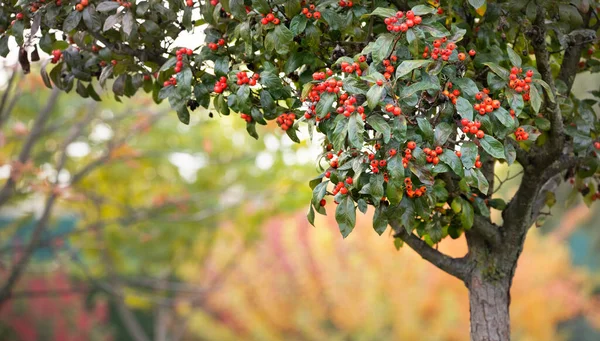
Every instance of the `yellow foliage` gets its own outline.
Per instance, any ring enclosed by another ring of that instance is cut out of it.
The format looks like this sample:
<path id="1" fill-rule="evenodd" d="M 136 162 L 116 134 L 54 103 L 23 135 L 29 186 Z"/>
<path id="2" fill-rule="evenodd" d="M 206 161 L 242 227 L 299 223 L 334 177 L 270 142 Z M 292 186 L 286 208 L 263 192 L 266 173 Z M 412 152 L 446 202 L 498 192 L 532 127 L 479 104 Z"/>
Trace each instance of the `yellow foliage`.
<path id="1" fill-rule="evenodd" d="M 467 340 L 469 333 L 468 293 L 463 283 L 440 271 L 406 247 L 396 252 L 390 236 L 379 237 L 370 227 L 369 217 L 361 217 L 354 232 L 343 241 L 332 217 L 317 219 L 317 228 L 310 228 L 303 215 L 289 218 L 275 218 L 265 226 L 263 240 L 237 260 L 237 266 L 217 290 L 209 296 L 201 311 L 193 311 L 190 327 L 191 332 L 211 340 L 393 340 L 452 341 Z M 600 308 L 589 306 L 589 296 L 585 285 L 587 274 L 570 266 L 568 247 L 553 238 L 531 231 L 518 267 L 512 290 L 511 321 L 515 340 L 524 341 L 562 340 L 557 332 L 557 324 L 578 314 L 597 315 Z M 463 239 L 443 243 L 439 249 L 454 256 L 464 255 L 467 246 Z M 230 254 L 231 244 L 218 243 L 214 255 Z M 190 282 L 200 282 L 201 270 L 194 275 L 189 271 L 182 271 Z"/>

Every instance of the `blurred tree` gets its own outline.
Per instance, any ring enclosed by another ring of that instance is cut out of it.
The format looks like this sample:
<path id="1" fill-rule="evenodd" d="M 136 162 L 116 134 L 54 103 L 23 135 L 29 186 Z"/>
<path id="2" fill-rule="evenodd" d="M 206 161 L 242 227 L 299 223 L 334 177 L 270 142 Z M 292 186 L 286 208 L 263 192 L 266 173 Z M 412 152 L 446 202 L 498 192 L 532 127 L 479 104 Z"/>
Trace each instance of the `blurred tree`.
<path id="1" fill-rule="evenodd" d="M 161 317 L 146 325 L 140 324 L 131 308 L 156 309 L 157 314 L 169 321 L 175 297 L 200 301 L 227 273 L 231 263 L 259 233 L 260 222 L 274 212 L 292 211 L 308 200 L 310 193 L 300 190 L 312 167 L 288 168 L 285 163 L 308 161 L 299 159 L 308 152 L 307 146 L 287 144 L 274 129 L 263 142 L 252 140 L 233 125 L 223 124 L 208 117 L 196 120 L 188 127 L 166 117 L 167 111 L 159 107 L 148 110 L 148 101 L 143 98 L 125 105 L 110 100 L 97 104 L 78 97 L 40 91 L 41 83 L 26 82 L 14 73 L 0 97 L 1 116 L 0 157 L 6 180 L 0 192 L 0 212 L 14 220 L 1 226 L 2 282 L 14 287 L 32 259 L 43 251 L 51 255 L 50 262 L 64 264 L 89 285 L 91 291 L 109 295 L 129 334 L 125 339 L 161 340 L 169 328 L 177 329 L 176 321 L 161 324 Z M 236 238 L 215 262 L 211 256 L 212 242 L 224 221 L 236 224 Z M 177 280 L 188 270 L 203 276 L 202 286 L 191 287 Z M 75 228 L 62 229 L 55 222 L 66 215 L 77 221 Z M 196 267 L 187 269 L 179 265 L 191 258 Z M 305 193 L 292 196 L 287 193 Z"/>

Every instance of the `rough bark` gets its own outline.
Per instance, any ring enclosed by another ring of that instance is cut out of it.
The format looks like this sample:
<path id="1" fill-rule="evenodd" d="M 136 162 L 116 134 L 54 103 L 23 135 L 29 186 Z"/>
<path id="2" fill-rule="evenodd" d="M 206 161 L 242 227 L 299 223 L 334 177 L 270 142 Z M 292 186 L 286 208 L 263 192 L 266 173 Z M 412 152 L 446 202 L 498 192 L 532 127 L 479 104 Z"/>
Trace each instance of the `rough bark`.
<path id="1" fill-rule="evenodd" d="M 507 278 L 495 279 L 491 278 L 489 274 L 485 274 L 480 272 L 474 272 L 467 284 L 469 291 L 470 314 L 471 336 L 471 341 L 505 341 L 510 340 L 509 297 L 509 282 Z"/>

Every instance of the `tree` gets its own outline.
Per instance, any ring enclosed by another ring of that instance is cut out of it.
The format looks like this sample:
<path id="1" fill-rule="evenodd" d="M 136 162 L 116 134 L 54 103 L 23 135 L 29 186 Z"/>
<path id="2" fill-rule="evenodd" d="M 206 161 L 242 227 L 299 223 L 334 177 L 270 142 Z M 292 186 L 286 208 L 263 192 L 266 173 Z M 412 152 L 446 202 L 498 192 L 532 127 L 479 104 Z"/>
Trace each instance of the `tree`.
<path id="1" fill-rule="evenodd" d="M 570 92 L 577 72 L 598 70 L 600 53 L 592 47 L 600 24 L 596 1 L 431 1 L 325 1 L 273 0 L 149 1 L 23 1 L 3 3 L 0 16 L 5 33 L 0 41 L 0 50 L 5 56 L 10 36 L 19 45 L 19 60 L 26 73 L 39 55 L 37 48 L 53 56 L 43 62 L 56 64 L 48 74 L 43 65 L 42 78 L 47 85 L 99 100 L 94 86 L 110 83 L 116 98 L 133 96 L 139 88 L 152 93 L 156 102 L 167 99 L 184 124 L 190 121 L 189 111 L 201 106 L 226 116 L 234 112 L 246 121 L 249 134 L 258 138 L 256 126 L 273 120 L 296 142 L 299 122 L 306 123 L 311 137 L 315 128 L 323 139 L 322 174 L 310 182 L 313 193 L 308 219 L 313 222 L 315 212 L 325 214 L 326 196 L 334 196 L 336 220 L 344 237 L 351 233 L 356 221 L 356 210 L 365 211 L 369 205 L 375 206 L 374 229 L 382 234 L 390 224 L 400 244 L 405 243 L 430 262 L 464 282 L 470 293 L 472 341 L 510 339 L 509 312 L 511 281 L 529 229 L 537 220 L 545 206 L 553 206 L 553 191 L 563 179 L 570 179 L 588 203 L 598 197 L 598 120 L 593 108 L 600 92 L 593 92 L 596 99 L 580 100 Z M 498 162 L 517 163 L 524 169 L 519 189 L 508 203 L 493 197 L 493 188 L 504 180 L 495 179 L 494 168 Z M 464 233 L 470 248 L 463 258 L 448 257 L 432 246 L 448 236 L 457 238 Z M 203 32 L 206 43 L 196 48 L 174 44 L 186 30 Z M 490 209 L 502 211 L 502 221 L 490 220 Z"/>

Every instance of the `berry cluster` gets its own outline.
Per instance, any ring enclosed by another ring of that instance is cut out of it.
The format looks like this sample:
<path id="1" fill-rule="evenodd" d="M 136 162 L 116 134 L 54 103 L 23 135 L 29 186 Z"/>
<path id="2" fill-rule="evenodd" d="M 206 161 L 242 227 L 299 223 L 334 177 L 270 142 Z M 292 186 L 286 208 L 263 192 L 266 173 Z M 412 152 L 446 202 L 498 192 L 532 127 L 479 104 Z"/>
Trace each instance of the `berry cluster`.
<path id="1" fill-rule="evenodd" d="M 348 96 L 345 92 L 345 94 L 340 95 L 339 105 L 336 110 L 338 114 L 342 114 L 346 117 L 350 117 L 353 112 L 357 111 L 363 118 L 363 120 L 367 118 L 364 114 L 364 107 L 362 106 L 355 107 L 354 104 L 356 104 L 356 97 L 352 96 Z"/>
<path id="2" fill-rule="evenodd" d="M 237 78 L 237 84 L 239 85 L 248 84 L 252 86 L 256 85 L 257 80 L 260 78 L 260 74 L 256 73 L 250 78 L 247 76 L 247 72 L 243 71 L 236 74 Z"/>
<path id="3" fill-rule="evenodd" d="M 180 73 L 183 67 L 183 59 L 184 55 L 190 56 L 194 53 L 191 49 L 185 48 L 180 48 L 180 49 L 176 51 L 176 55 L 177 61 L 174 70 L 175 73 Z"/>
<path id="4" fill-rule="evenodd" d="M 340 7 L 344 8 L 345 7 L 349 7 L 349 8 L 353 6 L 353 2 L 351 1 L 340 0 L 338 3 Z"/>
<path id="5" fill-rule="evenodd" d="M 351 64 L 347 62 L 342 62 L 340 66 L 341 66 L 341 68 L 342 72 L 350 74 L 354 72 L 356 72 L 357 77 L 362 75 L 362 71 L 360 67 L 359 63 L 355 62 Z"/>
<path id="6" fill-rule="evenodd" d="M 453 105 L 456 105 L 457 99 L 460 95 L 461 94 L 460 90 L 456 89 L 452 91 L 449 91 L 452 89 L 453 85 L 451 82 L 448 82 L 446 88 L 447 86 L 447 89 L 443 91 L 443 95 L 444 95 L 450 99 Z"/>
<path id="7" fill-rule="evenodd" d="M 529 100 L 529 96 L 530 84 L 532 82 L 533 70 L 528 70 L 524 78 L 520 78 L 519 76 L 524 71 L 520 68 L 513 66 L 509 78 L 509 87 L 513 89 L 518 93 L 523 93 L 523 99 L 527 101 Z"/>
<path id="8" fill-rule="evenodd" d="M 268 13 L 261 19 L 261 23 L 262 25 L 266 25 L 270 23 L 272 23 L 275 25 L 279 25 L 280 23 L 280 19 L 276 17 L 275 16 L 273 13 Z"/>
<path id="9" fill-rule="evenodd" d="M 345 187 L 345 183 L 340 181 L 337 184 L 332 192 L 333 195 L 337 195 L 339 193 L 346 195 L 348 192 L 348 188 Z M 346 182 L 350 181 L 349 184 L 352 184 L 352 178 L 350 177 L 349 176 L 346 180 Z"/>
<path id="10" fill-rule="evenodd" d="M 225 40 L 221 38 L 221 39 L 218 40 L 217 43 L 212 42 L 208 44 L 208 48 L 214 51 L 218 50 L 218 48 L 225 45 Z"/>
<path id="11" fill-rule="evenodd" d="M 296 117 L 294 113 L 284 113 L 279 116 L 278 116 L 276 120 L 277 124 L 281 127 L 282 130 L 286 131 L 293 126 Z"/>
<path id="12" fill-rule="evenodd" d="M 475 96 L 476 100 L 480 101 L 482 102 L 474 104 L 474 108 L 480 115 L 484 115 L 492 112 L 496 109 L 500 108 L 501 104 L 499 100 L 495 100 L 491 98 L 488 94 L 490 89 L 484 88 L 482 92 L 478 92 Z"/>
<path id="13" fill-rule="evenodd" d="M 214 92 L 219 94 L 223 92 L 227 87 L 227 78 L 223 76 L 215 83 L 214 88 Z"/>
<path id="14" fill-rule="evenodd" d="M 177 85 L 177 81 L 176 78 L 172 77 L 170 79 L 165 81 L 163 84 L 164 87 L 172 86 L 176 86 Z"/>
<path id="15" fill-rule="evenodd" d="M 309 98 L 311 101 L 318 102 L 320 98 L 320 94 L 324 92 L 335 93 L 339 93 L 344 83 L 340 80 L 332 79 L 328 80 L 314 86 L 312 90 L 309 95 Z M 320 78 L 323 73 L 318 73 Z M 313 75 L 313 79 L 314 77 L 316 75 Z M 329 70 L 328 73 L 329 75 Z"/>
<path id="16" fill-rule="evenodd" d="M 89 1 L 87 0 L 80 0 L 78 4 L 75 7 L 76 11 L 80 12 L 84 10 L 83 9 L 89 5 Z"/>
<path id="17" fill-rule="evenodd" d="M 388 104 L 385 106 L 385 110 L 389 113 L 391 113 L 395 116 L 398 116 L 402 114 L 402 112 L 401 108 L 392 104 Z"/>
<path id="18" fill-rule="evenodd" d="M 304 7 L 302 10 L 302 14 L 304 14 L 308 19 L 313 18 L 316 20 L 320 19 L 321 18 L 321 14 L 319 11 L 315 11 L 315 6 L 316 5 L 312 4 L 308 6 L 310 7 Z"/>
<path id="19" fill-rule="evenodd" d="M 485 135 L 484 131 L 480 129 L 481 125 L 481 121 L 470 121 L 466 118 L 461 119 L 461 123 L 463 127 L 462 129 L 463 133 L 468 134 L 474 134 L 477 138 L 482 139 Z"/>
<path id="20" fill-rule="evenodd" d="M 523 141 L 528 140 L 529 136 L 529 134 L 521 127 L 519 127 L 515 132 L 515 136 L 517 141 Z"/>
<path id="21" fill-rule="evenodd" d="M 416 25 L 418 25 L 422 22 L 422 18 L 419 16 L 415 16 L 414 12 L 409 10 L 406 14 L 402 11 L 398 11 L 395 16 L 386 18 L 385 17 L 384 22 L 387 26 L 387 30 L 391 32 L 406 32 L 410 28 Z"/>
<path id="22" fill-rule="evenodd" d="M 368 158 L 370 162 L 371 172 L 375 174 L 379 173 L 380 172 L 380 168 L 383 168 L 387 166 L 387 161 L 384 159 L 379 160 L 375 159 L 375 154 L 368 154 Z M 377 146 L 376 149 L 378 149 Z"/>
<path id="23" fill-rule="evenodd" d="M 62 51 L 60 50 L 53 50 L 52 53 L 52 58 L 51 62 L 54 64 L 56 64 L 61 59 L 62 55 Z"/>
<path id="24" fill-rule="evenodd" d="M 392 63 L 390 62 L 395 62 L 397 61 L 397 57 L 396 55 L 392 55 L 390 58 L 390 60 L 383 60 L 383 65 L 385 68 L 384 74 L 384 78 L 388 80 L 390 79 L 395 70 L 394 66 L 390 64 Z"/>
<path id="25" fill-rule="evenodd" d="M 404 182 L 405 186 L 407 195 L 411 198 L 417 197 L 421 197 L 426 191 L 426 187 L 424 186 L 420 186 L 422 187 L 415 189 L 417 190 L 413 190 L 413 186 L 412 179 L 409 177 L 405 177 Z"/>
<path id="26" fill-rule="evenodd" d="M 240 116 L 242 119 L 249 123 L 252 122 L 252 116 L 244 113 L 243 112 Z"/>
<path id="27" fill-rule="evenodd" d="M 406 168 L 408 167 L 408 162 L 413 158 L 412 154 L 412 150 L 413 150 L 417 147 L 416 142 L 412 141 L 408 141 L 407 143 L 407 147 L 404 151 L 404 156 L 402 160 L 403 164 L 403 167 Z"/>
<path id="28" fill-rule="evenodd" d="M 440 155 L 444 152 L 441 146 L 437 146 L 435 149 L 425 148 L 424 147 L 423 152 L 427 155 L 426 159 L 427 163 L 432 163 L 436 166 L 439 162 L 439 158 L 438 155 Z"/>

